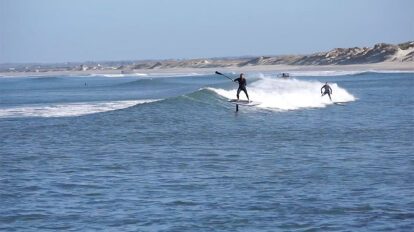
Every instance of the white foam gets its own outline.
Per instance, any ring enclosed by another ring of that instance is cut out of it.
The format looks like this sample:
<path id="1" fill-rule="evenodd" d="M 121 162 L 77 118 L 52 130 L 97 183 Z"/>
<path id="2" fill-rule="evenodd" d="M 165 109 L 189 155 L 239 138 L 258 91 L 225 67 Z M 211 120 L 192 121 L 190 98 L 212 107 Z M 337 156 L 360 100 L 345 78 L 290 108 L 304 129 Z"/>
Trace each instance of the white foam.
<path id="1" fill-rule="evenodd" d="M 367 70 L 365 71 L 348 71 L 337 70 L 333 71 L 296 71 L 290 72 L 288 73 L 292 76 L 337 76 L 352 75 L 361 74 L 367 72 Z"/>
<path id="2" fill-rule="evenodd" d="M 68 117 L 79 116 L 110 111 L 124 109 L 135 105 L 153 102 L 159 100 L 151 99 L 145 100 L 132 100 L 122 101 L 100 102 L 87 102 L 77 103 L 55 104 L 49 104 L 45 105 L 43 104 L 20 106 L 16 107 L 0 108 L 0 118 L 21 117 Z"/>
<path id="3" fill-rule="evenodd" d="M 148 74 L 144 73 L 135 73 L 136 76 L 148 76 Z"/>
<path id="4" fill-rule="evenodd" d="M 208 73 L 199 73 L 191 72 L 174 73 L 169 72 L 167 73 L 149 73 L 148 76 L 155 77 L 186 77 L 199 76 L 208 75 Z"/>
<path id="5" fill-rule="evenodd" d="M 188 72 L 178 73 L 170 73 L 172 72 L 165 73 L 159 72 L 161 73 L 134 73 L 114 74 L 104 74 L 106 73 L 100 74 L 90 74 L 87 76 L 94 77 L 106 77 L 113 78 L 132 77 L 147 77 L 154 78 L 163 77 L 161 78 L 168 77 L 186 77 L 207 75 L 209 73 L 197 73 L 193 72 L 189 73 Z"/>
<path id="6" fill-rule="evenodd" d="M 101 74 L 101 76 L 108 77 L 116 78 L 123 77 L 145 77 L 149 75 L 145 73 L 127 73 L 125 74 Z M 97 76 L 99 76 L 98 74 Z"/>
<path id="7" fill-rule="evenodd" d="M 335 76 L 354 75 L 363 73 L 370 72 L 370 70 L 358 71 L 352 71 L 336 70 L 324 71 L 314 70 L 312 71 L 285 71 L 290 75 L 291 79 L 293 77 L 304 77 Z M 260 77 L 271 76 L 276 77 L 280 76 L 282 72 L 266 71 L 268 72 L 248 72 L 247 75 L 249 77 Z"/>
<path id="8" fill-rule="evenodd" d="M 102 74 L 102 76 L 109 77 L 116 77 L 114 78 L 119 77 L 124 77 L 127 75 L 123 74 Z"/>
<path id="9" fill-rule="evenodd" d="M 334 102 L 345 102 L 354 101 L 356 98 L 344 89 L 340 87 L 335 83 L 329 83 L 333 91 L 332 98 L 332 102 L 330 101 L 328 96 L 321 97 L 320 90 L 324 83 L 316 81 L 307 81 L 292 79 L 282 79 L 262 78 L 248 86 L 248 91 L 250 99 L 261 103 L 258 107 L 277 110 L 294 110 L 302 108 L 309 108 L 324 107 L 333 103 Z M 236 97 L 236 89 L 228 90 L 222 89 L 208 88 L 225 98 L 232 99 Z M 246 99 L 245 95 L 242 91 L 240 95 L 240 99 Z"/>
<path id="10" fill-rule="evenodd" d="M 86 76 L 95 77 L 101 77 L 99 76 L 103 77 L 118 78 L 127 76 L 124 74 L 104 74 L 106 73 L 99 74 L 93 73 Z"/>
<path id="11" fill-rule="evenodd" d="M 338 70 L 332 71 L 294 71 L 288 72 L 291 78 L 292 77 L 327 77 L 336 76 L 355 75 L 369 73 L 380 73 L 378 74 L 385 73 L 413 73 L 413 71 L 411 70 L 391 70 L 371 69 L 365 69 L 367 70 L 353 71 Z M 272 76 L 276 76 L 281 73 L 278 73 L 272 72 L 271 74 Z M 257 73 L 256 76 L 259 75 L 260 77 L 260 73 Z"/>

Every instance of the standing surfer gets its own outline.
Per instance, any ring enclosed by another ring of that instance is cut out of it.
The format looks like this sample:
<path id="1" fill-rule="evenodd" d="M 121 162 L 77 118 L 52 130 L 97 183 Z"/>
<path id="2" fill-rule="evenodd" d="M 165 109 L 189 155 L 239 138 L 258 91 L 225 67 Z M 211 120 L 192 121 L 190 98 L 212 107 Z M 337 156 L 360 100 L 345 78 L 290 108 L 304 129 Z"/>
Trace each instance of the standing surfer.
<path id="1" fill-rule="evenodd" d="M 234 79 L 233 81 L 235 82 L 237 81 L 239 85 L 237 92 L 237 98 L 239 101 L 239 94 L 242 90 L 246 95 L 249 102 L 250 101 L 249 98 L 246 87 L 247 83 L 246 78 L 245 80 L 244 75 L 245 74 L 241 73 L 239 78 Z"/>
<path id="2" fill-rule="evenodd" d="M 331 96 L 332 92 L 332 90 L 330 86 L 329 86 L 327 82 L 326 81 L 325 85 L 322 86 L 321 91 L 322 96 L 325 96 L 323 95 L 328 94 L 329 97 L 332 102 Z"/>

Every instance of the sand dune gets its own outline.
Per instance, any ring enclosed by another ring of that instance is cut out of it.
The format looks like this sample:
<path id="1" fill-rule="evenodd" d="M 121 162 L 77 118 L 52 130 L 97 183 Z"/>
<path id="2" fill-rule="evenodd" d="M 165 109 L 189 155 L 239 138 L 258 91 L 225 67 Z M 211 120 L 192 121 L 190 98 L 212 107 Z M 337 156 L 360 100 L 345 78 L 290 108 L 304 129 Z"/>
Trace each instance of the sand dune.
<path id="1" fill-rule="evenodd" d="M 326 52 L 321 52 L 308 55 L 290 55 L 270 56 L 248 57 L 196 59 L 178 60 L 130 61 L 116 62 L 116 61 L 97 63 L 98 62 L 80 63 L 50 64 L 20 64 L 13 66 L 13 64 L 4 64 L 0 65 L 0 76 L 46 75 L 72 75 L 105 74 L 131 74 L 170 73 L 214 73 L 214 70 L 245 72 L 254 71 L 272 71 L 276 72 L 281 71 L 285 72 L 294 71 L 325 71 L 340 70 L 356 71 L 389 70 L 414 71 L 414 41 L 396 45 L 381 43 L 377 44 L 372 47 L 336 48 Z"/>

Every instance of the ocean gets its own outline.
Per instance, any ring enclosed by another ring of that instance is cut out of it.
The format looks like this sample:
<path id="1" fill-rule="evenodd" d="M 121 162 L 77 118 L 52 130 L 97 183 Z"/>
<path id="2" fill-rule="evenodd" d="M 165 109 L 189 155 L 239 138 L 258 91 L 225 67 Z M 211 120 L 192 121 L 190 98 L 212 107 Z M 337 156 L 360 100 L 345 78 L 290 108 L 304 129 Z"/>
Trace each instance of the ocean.
<path id="1" fill-rule="evenodd" d="M 187 74 L 60 76 L 0 77 L 0 231 L 414 231 L 414 73 L 404 72 L 297 72 L 288 79 L 277 78 L 272 73 L 246 73 L 250 98 L 260 104 L 256 106 L 240 106 L 238 113 L 228 100 L 235 98 L 237 85 L 220 75 Z M 333 88 L 332 103 L 327 96 L 321 97 L 320 89 L 326 81 Z M 235 72 L 226 74 L 236 78 Z"/>

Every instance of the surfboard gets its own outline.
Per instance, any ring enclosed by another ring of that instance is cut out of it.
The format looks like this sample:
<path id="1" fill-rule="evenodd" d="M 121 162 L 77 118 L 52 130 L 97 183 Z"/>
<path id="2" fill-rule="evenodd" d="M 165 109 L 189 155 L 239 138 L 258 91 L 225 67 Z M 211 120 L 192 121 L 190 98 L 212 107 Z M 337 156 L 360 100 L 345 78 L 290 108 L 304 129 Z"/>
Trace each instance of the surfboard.
<path id="1" fill-rule="evenodd" d="M 332 102 L 336 105 L 338 105 L 345 106 L 347 102 Z"/>
<path id="2" fill-rule="evenodd" d="M 259 102 L 254 101 L 242 100 L 235 99 L 231 99 L 227 101 L 233 104 L 247 106 L 256 106 L 262 104 Z"/>

